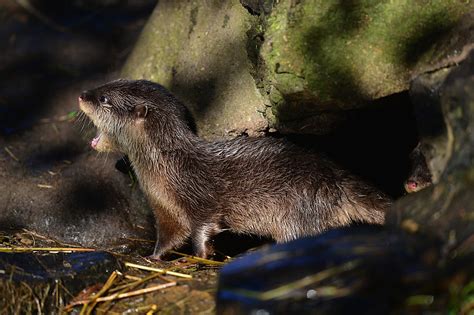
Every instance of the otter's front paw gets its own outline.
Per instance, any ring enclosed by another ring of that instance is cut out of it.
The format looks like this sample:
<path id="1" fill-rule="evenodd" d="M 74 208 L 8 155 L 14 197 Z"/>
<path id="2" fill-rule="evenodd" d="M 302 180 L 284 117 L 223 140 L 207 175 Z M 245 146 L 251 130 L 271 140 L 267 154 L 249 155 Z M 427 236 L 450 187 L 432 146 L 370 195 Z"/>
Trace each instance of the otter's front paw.
<path id="1" fill-rule="evenodd" d="M 157 255 L 153 254 L 151 255 L 145 257 L 145 258 L 150 260 L 162 262 L 163 260 L 161 259 L 161 255 Z"/>

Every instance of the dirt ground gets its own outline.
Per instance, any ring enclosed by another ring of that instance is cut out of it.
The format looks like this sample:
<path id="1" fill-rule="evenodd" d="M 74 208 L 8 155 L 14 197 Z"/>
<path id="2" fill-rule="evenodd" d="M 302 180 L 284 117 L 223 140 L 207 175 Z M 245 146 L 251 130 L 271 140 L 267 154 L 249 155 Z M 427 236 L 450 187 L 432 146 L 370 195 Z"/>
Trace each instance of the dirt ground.
<path id="1" fill-rule="evenodd" d="M 102 156 L 90 149 L 89 142 L 95 132 L 86 121 L 78 121 L 76 116 L 78 111 L 77 97 L 82 90 L 117 77 L 120 68 L 132 47 L 156 1 L 95 1 L 93 6 L 85 4 L 81 1 L 66 2 L 58 1 L 35 1 L 27 2 L 35 7 L 23 6 L 14 1 L 2 0 L 0 4 L 0 42 L 2 52 L 0 56 L 0 173 L 0 228 L 27 228 L 63 241 L 79 243 L 85 246 L 122 247 L 124 239 L 153 239 L 154 232 L 153 221 L 141 192 L 131 177 L 116 170 L 114 162 L 122 157 L 118 155 Z"/>

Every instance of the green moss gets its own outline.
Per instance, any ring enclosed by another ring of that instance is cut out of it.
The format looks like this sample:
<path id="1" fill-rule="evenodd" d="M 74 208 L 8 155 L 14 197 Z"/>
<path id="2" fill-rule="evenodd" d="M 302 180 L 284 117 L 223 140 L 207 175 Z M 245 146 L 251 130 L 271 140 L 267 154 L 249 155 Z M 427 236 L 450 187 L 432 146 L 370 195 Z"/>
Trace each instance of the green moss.
<path id="1" fill-rule="evenodd" d="M 353 107 L 357 103 L 374 99 L 406 89 L 411 73 L 419 63 L 431 60 L 436 52 L 432 50 L 433 43 L 451 30 L 463 14 L 474 7 L 471 1 L 444 0 L 426 1 L 376 1 L 372 0 L 350 1 L 306 0 L 293 7 L 288 0 L 279 2 L 268 21 L 266 36 L 267 44 L 261 53 L 273 73 L 272 79 L 285 96 L 301 90 L 301 76 L 304 80 L 306 89 L 312 93 L 316 103 L 328 103 L 341 108 Z M 294 74 L 298 81 L 288 80 L 288 74 Z"/>

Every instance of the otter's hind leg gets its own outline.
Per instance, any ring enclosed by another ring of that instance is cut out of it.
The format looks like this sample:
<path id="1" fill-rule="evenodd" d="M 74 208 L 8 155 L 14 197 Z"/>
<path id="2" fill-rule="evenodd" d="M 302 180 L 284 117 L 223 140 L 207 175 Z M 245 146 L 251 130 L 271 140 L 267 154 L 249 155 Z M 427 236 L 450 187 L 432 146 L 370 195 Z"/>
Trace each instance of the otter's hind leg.
<path id="1" fill-rule="evenodd" d="M 178 247 L 184 244 L 189 234 L 183 226 L 176 222 L 157 222 L 157 238 L 153 254 L 149 258 L 161 260 L 161 256 L 171 249 Z"/>
<path id="2" fill-rule="evenodd" d="M 209 242 L 211 237 L 217 234 L 221 231 L 217 224 L 205 224 L 201 226 L 194 229 L 191 235 L 192 241 L 193 251 L 196 256 L 200 257 L 205 258 L 213 254 L 213 249 Z"/>

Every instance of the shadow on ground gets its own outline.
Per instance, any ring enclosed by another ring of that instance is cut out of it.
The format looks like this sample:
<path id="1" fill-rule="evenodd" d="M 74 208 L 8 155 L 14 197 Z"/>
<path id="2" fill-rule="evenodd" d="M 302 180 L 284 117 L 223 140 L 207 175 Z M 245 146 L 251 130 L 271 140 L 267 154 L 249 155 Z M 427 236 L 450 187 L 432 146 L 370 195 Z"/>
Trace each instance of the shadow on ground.
<path id="1" fill-rule="evenodd" d="M 74 119 L 78 110 L 76 97 L 82 90 L 116 77 L 154 6 L 156 0 L 122 1 L 62 1 L 52 0 L 12 1 L 0 0 L 0 82 L 0 166 L 0 210 L 0 229 L 25 228 L 66 242 L 105 248 L 122 246 L 126 238 L 145 239 L 154 239 L 153 220 L 141 192 L 129 177 L 115 170 L 114 163 L 119 156 L 99 156 L 89 148 L 89 142 L 95 131 L 87 125 Z M 131 241 L 131 247 L 151 247 L 149 243 L 139 244 Z"/>

